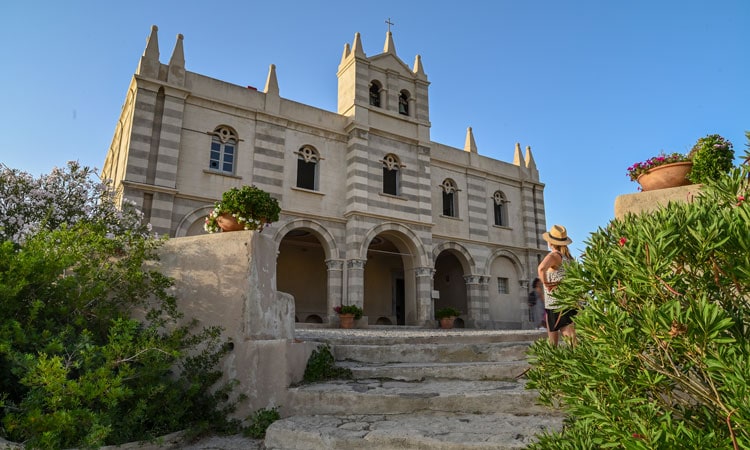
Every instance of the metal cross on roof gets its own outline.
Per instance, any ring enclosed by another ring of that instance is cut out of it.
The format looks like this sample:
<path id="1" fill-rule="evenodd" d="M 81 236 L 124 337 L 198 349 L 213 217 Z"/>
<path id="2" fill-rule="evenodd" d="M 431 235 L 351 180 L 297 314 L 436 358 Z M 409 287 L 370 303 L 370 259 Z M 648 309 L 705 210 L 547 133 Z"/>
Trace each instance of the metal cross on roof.
<path id="1" fill-rule="evenodd" d="M 390 21 L 390 17 L 384 22 L 388 24 L 388 32 L 392 31 L 390 29 L 390 27 L 395 24 Z"/>

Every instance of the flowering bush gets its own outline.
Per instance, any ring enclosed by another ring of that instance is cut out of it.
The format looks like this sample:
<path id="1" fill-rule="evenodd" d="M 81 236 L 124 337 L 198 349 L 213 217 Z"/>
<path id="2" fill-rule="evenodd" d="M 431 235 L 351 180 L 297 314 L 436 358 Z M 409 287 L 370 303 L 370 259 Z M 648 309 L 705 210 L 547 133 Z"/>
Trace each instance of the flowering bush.
<path id="1" fill-rule="evenodd" d="M 642 162 L 638 162 L 629 167 L 627 174 L 631 181 L 636 181 L 640 175 L 655 167 L 678 162 L 690 161 L 689 157 L 683 154 L 675 152 L 670 154 L 666 154 L 662 151 L 659 155 L 648 159 Z"/>
<path id="2" fill-rule="evenodd" d="M 526 387 L 539 393 L 538 402 L 558 409 L 566 415 L 564 430 L 545 434 L 527 448 L 537 450 L 600 448 L 655 449 L 684 448 L 747 449 L 750 442 L 750 405 L 748 398 L 750 347 L 750 309 L 746 300 L 750 298 L 749 241 L 750 204 L 741 199 L 750 198 L 750 165 L 744 165 L 707 182 L 691 202 L 671 202 L 657 210 L 618 218 L 589 236 L 580 261 L 571 261 L 557 290 L 558 307 L 579 309 L 574 319 L 578 344 L 553 348 L 546 340 L 537 340 L 528 351 L 530 368 Z M 588 299 L 584 309 L 577 306 L 581 298 Z"/>
<path id="3" fill-rule="evenodd" d="M 227 214 L 233 216 L 247 230 L 261 231 L 272 222 L 278 221 L 280 210 L 277 200 L 261 189 L 254 186 L 244 186 L 240 188 L 232 188 L 222 194 L 222 201 L 216 202 L 215 207 L 205 220 L 204 230 L 211 234 L 221 230 L 216 220 L 222 215 Z"/>
<path id="4" fill-rule="evenodd" d="M 340 305 L 333 308 L 337 314 L 354 314 L 356 320 L 361 318 L 363 314 L 363 310 L 355 305 Z"/>
<path id="5" fill-rule="evenodd" d="M 0 241 L 9 240 L 19 245 L 31 236 L 44 229 L 53 230 L 63 225 L 70 227 L 80 222 L 98 222 L 106 228 L 108 238 L 128 233 L 135 233 L 147 238 L 151 230 L 151 225 L 142 223 L 143 215 L 132 203 L 125 200 L 120 208 L 117 204 L 117 195 L 109 180 L 101 181 L 96 174 L 96 169 L 81 165 L 76 161 L 69 161 L 65 168 L 54 168 L 50 173 L 36 178 L 26 172 L 0 164 Z"/>

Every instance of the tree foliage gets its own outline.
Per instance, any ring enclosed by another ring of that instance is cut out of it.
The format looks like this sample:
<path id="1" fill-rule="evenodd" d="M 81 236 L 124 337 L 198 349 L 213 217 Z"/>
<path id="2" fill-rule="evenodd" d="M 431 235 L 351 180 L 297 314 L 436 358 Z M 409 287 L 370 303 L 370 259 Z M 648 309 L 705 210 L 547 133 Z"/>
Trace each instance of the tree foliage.
<path id="1" fill-rule="evenodd" d="M 216 369 L 223 350 L 217 328 L 194 330 L 194 325 L 181 322 L 175 298 L 170 294 L 172 280 L 148 268 L 147 262 L 155 259 L 160 240 L 149 234 L 136 209 L 117 209 L 115 196 L 108 184 L 92 181 L 92 170 L 74 163 L 36 179 L 22 172 L 0 166 L 0 180 L 0 305 L 3 313 L 0 328 L 0 434 L 8 440 L 25 443 L 30 448 L 94 447 L 156 437 L 172 431 L 187 429 L 194 431 L 237 427 L 226 416 L 233 406 L 227 400 L 231 385 L 217 385 L 222 373 Z"/>
<path id="2" fill-rule="evenodd" d="M 539 389 L 541 402 L 563 408 L 568 417 L 563 432 L 545 435 L 531 448 L 564 449 L 623 448 L 631 449 L 720 448 L 750 448 L 750 215 L 748 166 L 743 166 L 716 180 L 709 180 L 691 203 L 673 203 L 655 212 L 616 220 L 591 235 L 581 261 L 570 264 L 558 291 L 564 305 L 581 309 L 575 319 L 578 345 L 553 348 L 545 340 L 533 344 L 529 387 Z"/>

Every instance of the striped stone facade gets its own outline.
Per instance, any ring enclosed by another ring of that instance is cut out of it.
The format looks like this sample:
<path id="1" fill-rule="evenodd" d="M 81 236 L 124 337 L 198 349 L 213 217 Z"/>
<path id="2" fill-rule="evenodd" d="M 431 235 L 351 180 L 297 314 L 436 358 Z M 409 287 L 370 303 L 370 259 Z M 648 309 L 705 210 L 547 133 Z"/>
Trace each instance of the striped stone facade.
<path id="1" fill-rule="evenodd" d="M 255 185 L 269 192 L 283 206 L 280 220 L 262 232 L 272 236 L 278 250 L 276 281 L 280 290 L 294 295 L 297 320 L 335 324 L 334 306 L 354 303 L 365 309 L 363 324 L 396 324 L 434 326 L 434 309 L 449 305 L 462 311 L 461 323 L 469 327 L 500 328 L 530 328 L 525 299 L 537 265 L 546 248 L 540 236 L 546 229 L 542 183 L 529 147 L 523 156 L 517 146 L 512 164 L 480 155 L 469 128 L 463 150 L 430 141 L 429 84 L 419 55 L 411 68 L 397 56 L 390 31 L 382 54 L 366 56 L 358 33 L 345 47 L 338 69 L 338 112 L 331 112 L 281 98 L 273 64 L 263 91 L 235 85 L 186 71 L 180 35 L 168 64 L 159 62 L 157 30 L 154 26 L 128 93 L 104 166 L 103 175 L 114 180 L 124 198 L 139 205 L 157 233 L 178 237 L 203 233 L 203 220 L 223 192 L 234 186 Z M 229 171 L 208 166 L 215 129 L 229 128 L 237 137 Z M 300 148 L 315 149 L 315 189 L 299 185 Z M 455 182 L 454 210 L 444 215 L 443 181 Z M 499 191 L 506 200 L 503 223 L 495 223 L 493 195 Z"/>

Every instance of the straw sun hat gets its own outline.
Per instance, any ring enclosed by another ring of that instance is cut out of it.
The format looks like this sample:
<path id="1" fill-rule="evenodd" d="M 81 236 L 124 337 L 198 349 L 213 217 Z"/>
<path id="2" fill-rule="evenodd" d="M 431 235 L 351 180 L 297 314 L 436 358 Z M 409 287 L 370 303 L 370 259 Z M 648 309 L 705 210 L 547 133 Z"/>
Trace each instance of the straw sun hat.
<path id="1" fill-rule="evenodd" d="M 572 240 L 568 237 L 566 227 L 559 225 L 553 225 L 548 232 L 543 233 L 543 239 L 551 244 L 558 245 L 568 245 L 572 243 Z"/>

